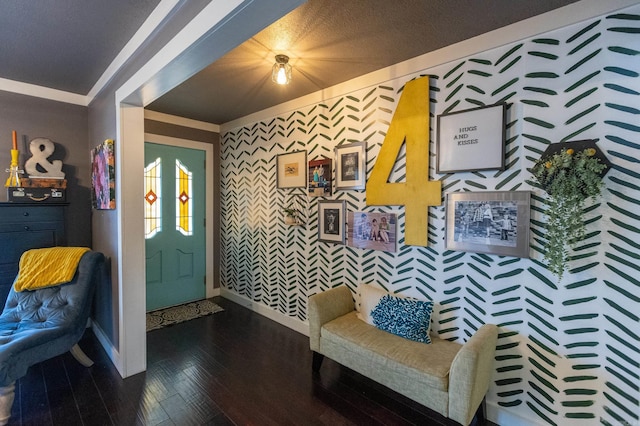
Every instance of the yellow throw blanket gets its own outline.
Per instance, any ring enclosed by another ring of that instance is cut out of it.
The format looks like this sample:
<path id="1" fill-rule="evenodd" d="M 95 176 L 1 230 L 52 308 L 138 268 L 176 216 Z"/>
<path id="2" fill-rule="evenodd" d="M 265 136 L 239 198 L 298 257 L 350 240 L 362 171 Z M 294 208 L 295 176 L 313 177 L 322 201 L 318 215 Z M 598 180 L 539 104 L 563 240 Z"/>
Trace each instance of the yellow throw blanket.
<path id="1" fill-rule="evenodd" d="M 14 288 L 17 293 L 26 290 L 36 290 L 41 288 L 50 287 L 71 281 L 77 269 L 78 264 L 83 254 L 91 249 L 83 247 L 52 247 L 54 248 L 35 249 L 29 250 L 23 253 L 20 259 L 18 276 L 14 284 Z"/>

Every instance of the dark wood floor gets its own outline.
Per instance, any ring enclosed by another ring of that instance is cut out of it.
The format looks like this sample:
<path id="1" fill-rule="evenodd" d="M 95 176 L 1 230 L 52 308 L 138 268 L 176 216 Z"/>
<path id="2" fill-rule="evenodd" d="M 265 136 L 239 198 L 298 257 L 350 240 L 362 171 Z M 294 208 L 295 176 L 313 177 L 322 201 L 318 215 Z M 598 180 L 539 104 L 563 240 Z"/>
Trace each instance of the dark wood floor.
<path id="1" fill-rule="evenodd" d="M 312 374 L 308 338 L 226 299 L 215 298 L 226 311 L 147 333 L 147 372 L 122 380 L 89 329 L 79 344 L 96 363 L 90 368 L 81 367 L 68 353 L 30 368 L 26 376 L 18 381 L 10 425 L 233 425 L 406 425 L 410 424 L 429 425 L 447 424 L 442 417 L 401 396 L 326 358 L 318 375 Z"/>

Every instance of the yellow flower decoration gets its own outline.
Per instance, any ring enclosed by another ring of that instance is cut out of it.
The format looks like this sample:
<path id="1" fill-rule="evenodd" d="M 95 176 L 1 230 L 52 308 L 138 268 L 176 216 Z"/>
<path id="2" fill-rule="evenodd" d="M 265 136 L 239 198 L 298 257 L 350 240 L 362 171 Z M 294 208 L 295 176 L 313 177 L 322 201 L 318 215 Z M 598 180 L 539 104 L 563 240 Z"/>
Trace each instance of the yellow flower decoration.
<path id="1" fill-rule="evenodd" d="M 539 187 L 546 191 L 548 195 L 545 212 L 546 220 L 545 251 L 544 258 L 548 265 L 549 270 L 561 279 L 564 272 L 568 269 L 569 255 L 570 251 L 566 246 L 573 247 L 576 242 L 580 242 L 585 234 L 585 223 L 583 219 L 583 211 L 586 200 L 600 195 L 602 186 L 602 176 L 608 166 L 598 157 L 596 148 L 591 147 L 582 149 L 566 148 L 551 154 L 541 156 L 536 162 L 532 169 L 533 176 Z"/>

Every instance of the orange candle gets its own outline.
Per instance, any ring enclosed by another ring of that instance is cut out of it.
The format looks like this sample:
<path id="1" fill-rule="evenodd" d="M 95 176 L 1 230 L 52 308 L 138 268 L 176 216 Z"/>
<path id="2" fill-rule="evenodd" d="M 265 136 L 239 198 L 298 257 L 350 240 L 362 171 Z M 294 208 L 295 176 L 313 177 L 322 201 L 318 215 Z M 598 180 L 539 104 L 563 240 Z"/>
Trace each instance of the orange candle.
<path id="1" fill-rule="evenodd" d="M 13 145 L 13 150 L 17 150 L 17 134 L 15 130 L 12 131 Z"/>

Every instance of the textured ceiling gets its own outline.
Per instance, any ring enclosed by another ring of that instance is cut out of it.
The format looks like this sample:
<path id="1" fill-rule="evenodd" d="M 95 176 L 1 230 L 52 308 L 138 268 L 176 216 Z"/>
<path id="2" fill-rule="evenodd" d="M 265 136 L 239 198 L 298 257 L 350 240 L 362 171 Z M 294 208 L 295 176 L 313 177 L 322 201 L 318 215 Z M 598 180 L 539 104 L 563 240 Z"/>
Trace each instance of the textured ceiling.
<path id="1" fill-rule="evenodd" d="M 131 38 L 160 1 L 157 0 L 1 0 L 0 5 L 0 77 L 83 95 L 87 94 L 120 51 Z"/>
<path id="2" fill-rule="evenodd" d="M 218 60 L 207 68 L 148 106 L 149 109 L 218 124 L 222 124 L 260 110 L 334 85 L 440 48 L 574 2 L 576 0 L 397 0 L 311 0 L 276 22 Z M 287 54 L 293 67 L 292 82 L 286 86 L 275 85 L 269 77 L 276 53 Z"/>
<path id="3" fill-rule="evenodd" d="M 148 106 L 152 110 L 218 124 L 222 124 L 274 105 L 311 93 L 489 31 L 572 3 L 577 0 L 311 0 L 276 22 Z M 0 77 L 84 95 L 88 93 L 109 65 L 160 1 L 153 0 L 1 0 L 0 5 Z M 293 68 L 293 82 L 287 86 L 277 86 L 270 81 L 270 71 L 276 53 L 289 54 Z"/>

